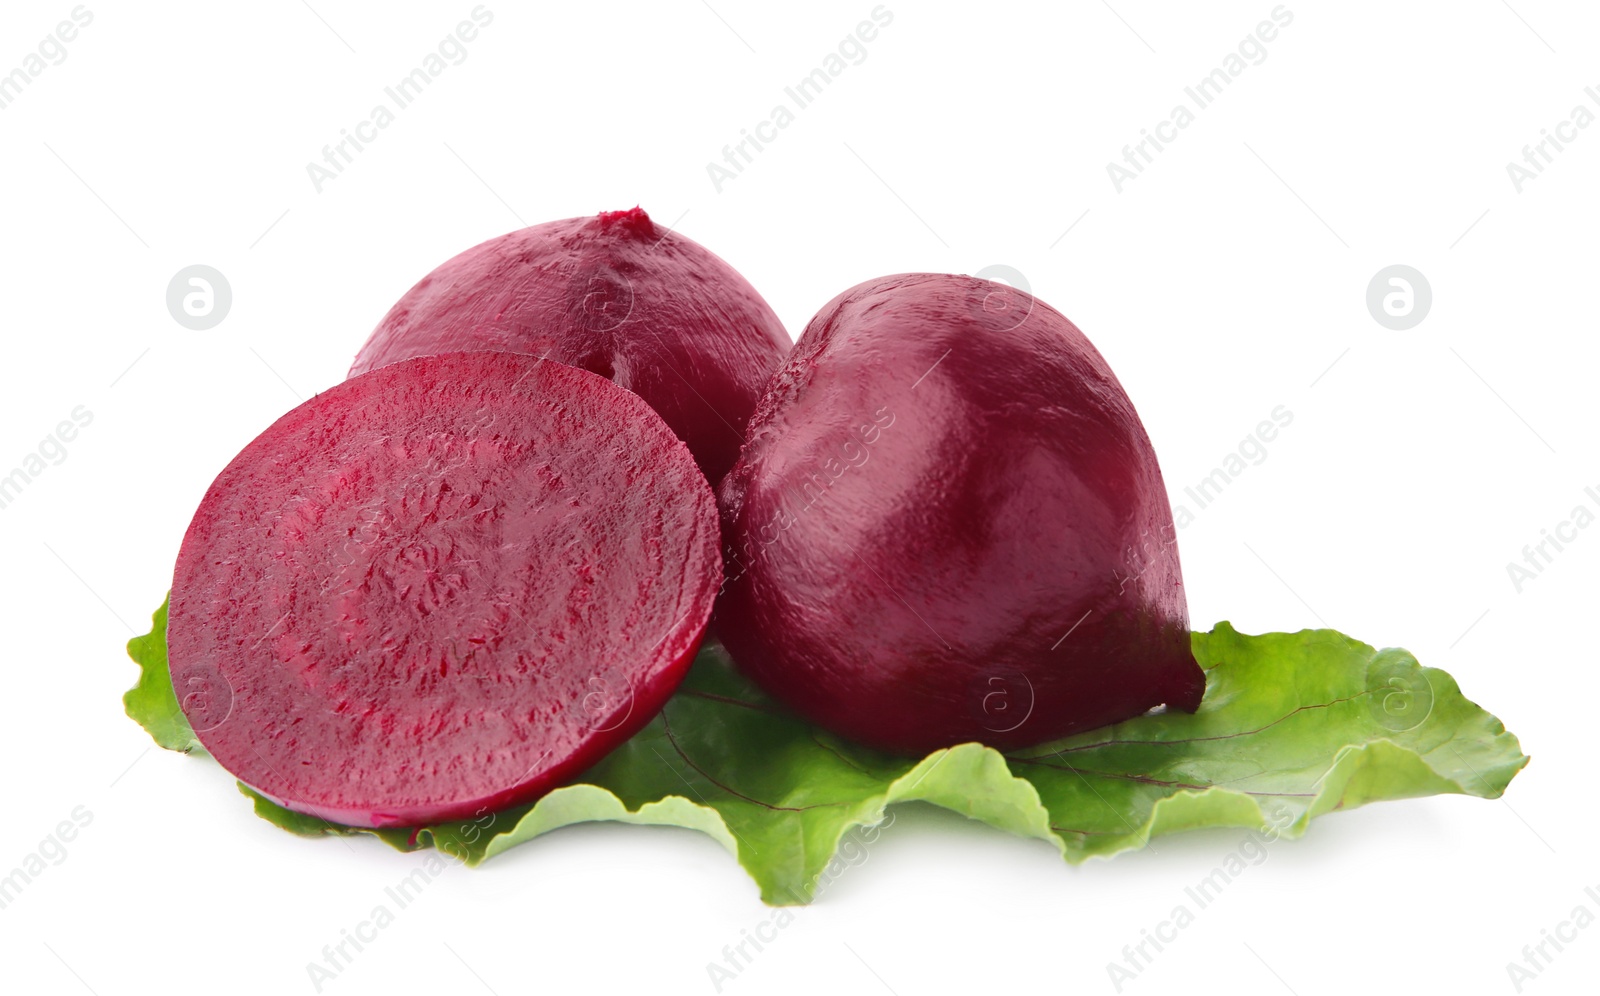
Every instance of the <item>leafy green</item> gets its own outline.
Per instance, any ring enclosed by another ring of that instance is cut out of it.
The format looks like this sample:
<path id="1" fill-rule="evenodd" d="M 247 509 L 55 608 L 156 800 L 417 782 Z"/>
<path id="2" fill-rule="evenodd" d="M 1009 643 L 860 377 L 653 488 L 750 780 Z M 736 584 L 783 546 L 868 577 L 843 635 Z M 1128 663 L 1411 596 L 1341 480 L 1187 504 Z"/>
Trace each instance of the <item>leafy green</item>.
<path id="1" fill-rule="evenodd" d="M 705 648 L 679 692 L 645 729 L 611 753 L 577 784 L 553 791 L 537 802 L 462 822 L 409 830 L 373 831 L 339 826 L 286 810 L 240 785 L 260 817 L 302 835 L 373 833 L 400 850 L 434 847 L 473 864 L 560 827 L 597 820 L 694 828 L 718 840 L 748 869 L 769 904 L 805 903 L 840 866 L 841 843 L 855 828 L 876 826 L 893 804 L 920 799 L 1016 834 L 1051 841 L 1071 863 L 1145 846 L 1152 837 L 1204 827 L 1241 827 L 1297 838 L 1316 815 L 1373 801 L 1446 793 L 1496 798 L 1529 759 L 1499 721 L 1463 696 L 1453 678 L 1400 650 L 1378 650 L 1329 629 L 1247 636 L 1223 622 L 1209 633 L 1193 633 L 1195 653 L 1208 675 L 1206 698 L 1198 713 L 1150 715 L 1007 756 L 974 743 L 937 751 L 919 761 L 890 757 L 841 740 L 790 715 L 742 678 L 719 646 Z M 128 712 L 164 747 L 185 750 L 196 743 L 171 690 L 165 651 L 165 605 L 149 635 L 130 641 L 129 651 L 142 670 L 139 684 L 125 699 Z"/>
<path id="2" fill-rule="evenodd" d="M 170 750 L 205 753 L 181 709 L 168 671 L 166 635 L 169 598 L 152 614 L 152 632 L 132 638 L 127 645 L 128 653 L 141 667 L 139 681 L 123 698 L 126 713 L 143 726 L 159 746 Z"/>
<path id="3" fill-rule="evenodd" d="M 1277 827 L 1281 836 L 1298 837 L 1316 815 L 1373 801 L 1449 793 L 1497 798 L 1528 759 L 1500 721 L 1464 697 L 1452 676 L 1441 670 L 1422 667 L 1405 650 L 1378 650 L 1329 629 L 1246 636 L 1224 622 L 1209 633 L 1193 634 L 1195 655 L 1207 672 L 1207 697 L 1197 714 L 1150 716 L 1011 755 L 1012 769 L 1036 788 L 1071 861 L 1138 848 L 1154 836 L 1205 826 Z"/>

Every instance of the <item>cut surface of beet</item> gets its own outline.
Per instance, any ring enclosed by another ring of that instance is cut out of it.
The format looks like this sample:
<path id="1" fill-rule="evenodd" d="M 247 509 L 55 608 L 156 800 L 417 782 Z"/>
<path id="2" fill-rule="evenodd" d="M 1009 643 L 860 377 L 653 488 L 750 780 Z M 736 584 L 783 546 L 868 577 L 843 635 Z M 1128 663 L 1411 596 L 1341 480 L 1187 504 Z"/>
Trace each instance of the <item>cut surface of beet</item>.
<path id="1" fill-rule="evenodd" d="M 1010 286 L 965 276 L 907 273 L 864 283 L 836 297 L 812 320 L 756 410 L 740 460 L 719 487 L 728 578 L 713 623 L 737 664 L 773 695 L 838 735 L 911 756 L 971 740 L 1009 750 L 1129 718 L 1161 704 L 1193 712 L 1204 691 L 1204 677 L 1192 654 L 1172 512 L 1153 449 L 1132 404 L 1101 355 L 1071 322 L 1047 305 Z"/>
<path id="2" fill-rule="evenodd" d="M 405 826 L 476 817 L 535 797 L 577 775 L 648 722 L 675 689 L 699 646 L 721 576 L 713 495 L 687 449 L 643 400 L 596 375 L 522 354 L 478 352 L 410 359 L 352 379 L 295 408 L 245 448 L 212 484 L 188 531 L 176 565 L 168 631 L 170 663 L 179 701 L 204 747 L 241 782 L 290 809 L 351 826 Z"/>
<path id="3" fill-rule="evenodd" d="M 638 207 L 628 210 L 544 223 L 491 239 L 448 260 L 416 283 L 383 318 L 353 362 L 352 376 L 406 358 L 454 351 L 508 350 L 542 356 L 595 372 L 644 397 L 688 446 L 714 485 L 737 458 L 744 428 L 766 383 L 791 345 L 778 318 L 750 283 L 722 259 L 694 241 L 656 224 Z"/>

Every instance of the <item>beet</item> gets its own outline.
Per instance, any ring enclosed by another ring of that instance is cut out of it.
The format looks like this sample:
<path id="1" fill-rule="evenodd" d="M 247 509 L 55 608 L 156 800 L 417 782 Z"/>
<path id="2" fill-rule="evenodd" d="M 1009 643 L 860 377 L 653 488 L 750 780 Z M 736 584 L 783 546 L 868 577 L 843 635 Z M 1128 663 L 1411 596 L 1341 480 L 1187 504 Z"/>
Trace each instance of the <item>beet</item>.
<path id="1" fill-rule="evenodd" d="M 487 241 L 445 262 L 408 291 L 383 319 L 354 360 L 353 375 L 410 357 L 453 351 L 506 350 L 539 355 L 600 374 L 643 397 L 689 447 L 708 478 L 715 484 L 735 461 L 747 422 L 766 383 L 791 346 L 783 325 L 754 288 L 728 264 L 702 246 L 657 225 L 640 208 L 536 225 Z"/>
<path id="2" fill-rule="evenodd" d="M 579 774 L 648 722 L 678 685 L 701 641 L 721 576 L 714 496 L 686 448 L 642 399 L 591 373 L 517 354 L 479 352 L 409 360 L 354 378 L 291 411 L 245 448 L 211 485 L 188 530 L 175 570 L 168 634 L 171 672 L 185 712 L 205 748 L 242 782 L 287 808 L 353 826 L 407 826 L 476 816 L 531 799 Z"/>
<path id="3" fill-rule="evenodd" d="M 1044 303 L 1001 284 L 963 276 L 909 273 L 866 282 L 836 297 L 812 320 L 751 420 L 744 453 L 719 490 L 728 577 L 714 618 L 719 635 L 740 667 L 777 698 L 837 734 L 893 752 L 915 755 L 970 740 L 1008 750 L 1129 718 L 1162 704 L 1192 712 L 1200 702 L 1205 679 L 1192 654 L 1173 523 L 1157 460 L 1133 406 L 1103 358 L 1071 322 Z"/>

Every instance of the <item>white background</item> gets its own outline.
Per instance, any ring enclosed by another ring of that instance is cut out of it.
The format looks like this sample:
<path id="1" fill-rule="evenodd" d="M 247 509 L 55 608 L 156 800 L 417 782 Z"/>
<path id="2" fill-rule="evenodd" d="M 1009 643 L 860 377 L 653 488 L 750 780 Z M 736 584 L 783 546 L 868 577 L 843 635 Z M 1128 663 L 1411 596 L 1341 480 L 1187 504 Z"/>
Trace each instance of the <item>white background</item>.
<path id="1" fill-rule="evenodd" d="M 1120 194 L 1105 170 L 1270 14 L 1272 2 L 887 5 L 894 22 L 735 180 L 716 192 L 706 170 L 871 13 L 873 0 L 552 5 L 492 0 L 493 24 L 321 194 L 305 171 L 470 13 L 474 2 L 89 3 L 94 23 L 0 115 L 0 328 L 0 473 L 10 471 L 80 404 L 93 423 L 0 515 L 4 672 L 0 693 L 0 873 L 20 863 L 79 805 L 94 821 L 0 916 L 0 986 L 27 993 L 312 993 L 305 969 L 422 861 L 370 841 L 298 840 L 258 820 L 215 765 L 155 750 L 119 703 L 137 673 L 121 648 L 161 600 L 186 522 L 211 478 L 246 441 L 299 400 L 340 380 L 358 345 L 394 299 L 448 255 L 520 225 L 639 205 L 739 267 L 797 336 L 818 306 L 851 284 L 888 272 L 1011 266 L 1087 332 L 1120 375 L 1154 438 L 1175 503 L 1280 404 L 1293 424 L 1179 536 L 1195 626 L 1227 618 L 1247 633 L 1328 624 L 1375 645 L 1405 645 L 1504 720 L 1534 759 L 1500 803 L 1449 796 L 1331 815 L 1240 878 L 1124 992 L 1514 992 L 1506 967 L 1600 886 L 1594 847 L 1595 598 L 1600 528 L 1588 528 L 1518 593 L 1505 568 L 1600 488 L 1595 442 L 1597 127 L 1589 127 L 1519 194 L 1505 168 L 1600 86 L 1600 15 L 1589 5 L 1538 0 L 1413 4 L 1291 2 L 1293 25 Z M 907 808 L 854 870 L 796 918 L 726 992 L 916 994 L 988 991 L 1113 993 L 1106 969 L 1240 841 L 1236 830 L 1157 841 L 1158 849 L 1070 869 L 1051 850 L 931 810 Z M 744 872 L 712 840 L 684 831 L 587 825 L 438 880 L 324 992 L 714 992 L 705 965 L 771 915 Z M 181 328 L 164 306 L 168 279 L 193 262 L 217 267 L 232 282 L 233 311 L 209 332 Z M 1392 262 L 1417 267 L 1433 286 L 1432 312 L 1413 330 L 1386 330 L 1366 310 L 1367 281 Z M 0 74 L 20 65 L 74 3 L 9 0 L 0 11 Z M 1600 927 L 1587 927 L 1525 991 L 1586 992 L 1600 965 Z"/>

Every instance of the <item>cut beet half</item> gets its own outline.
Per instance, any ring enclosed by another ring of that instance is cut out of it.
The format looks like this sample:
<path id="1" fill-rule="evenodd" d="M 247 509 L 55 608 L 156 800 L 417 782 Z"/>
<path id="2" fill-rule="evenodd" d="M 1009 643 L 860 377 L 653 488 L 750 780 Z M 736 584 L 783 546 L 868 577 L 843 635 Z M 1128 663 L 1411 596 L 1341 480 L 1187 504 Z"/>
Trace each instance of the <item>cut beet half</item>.
<path id="1" fill-rule="evenodd" d="M 476 816 L 532 799 L 576 776 L 647 723 L 671 695 L 699 647 L 721 578 L 714 496 L 688 450 L 642 399 L 595 374 L 521 354 L 479 352 L 407 360 L 347 381 L 288 413 L 238 454 L 209 489 L 185 537 L 175 571 L 168 634 L 171 670 L 182 708 L 205 748 L 240 781 L 285 807 L 351 826 L 409 826 Z"/>

